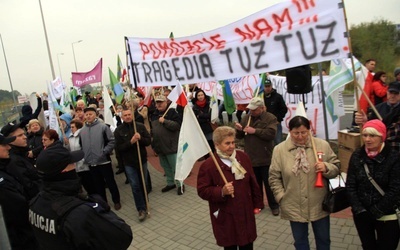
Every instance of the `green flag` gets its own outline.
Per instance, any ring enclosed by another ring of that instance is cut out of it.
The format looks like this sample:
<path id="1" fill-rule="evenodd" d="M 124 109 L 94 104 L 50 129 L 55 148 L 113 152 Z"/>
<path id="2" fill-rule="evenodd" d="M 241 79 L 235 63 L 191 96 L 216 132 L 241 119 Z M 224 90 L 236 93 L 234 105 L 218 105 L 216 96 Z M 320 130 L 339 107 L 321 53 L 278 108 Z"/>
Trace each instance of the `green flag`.
<path id="1" fill-rule="evenodd" d="M 70 94 L 71 100 L 73 107 L 76 107 L 76 98 L 78 94 L 77 95 L 77 90 L 74 88 L 72 88 L 69 94 Z"/>
<path id="2" fill-rule="evenodd" d="M 108 68 L 109 69 L 109 73 L 111 89 L 113 92 L 115 96 L 115 101 L 119 104 L 121 104 L 122 101 L 124 96 L 124 92 L 120 83 L 117 79 L 115 75 L 111 70 L 112 69 Z"/>
<path id="3" fill-rule="evenodd" d="M 228 114 L 232 114 L 236 109 L 236 105 L 234 101 L 233 95 L 231 90 L 230 85 L 228 80 L 219 81 L 219 82 L 222 86 L 223 94 L 223 99 L 225 109 Z"/>

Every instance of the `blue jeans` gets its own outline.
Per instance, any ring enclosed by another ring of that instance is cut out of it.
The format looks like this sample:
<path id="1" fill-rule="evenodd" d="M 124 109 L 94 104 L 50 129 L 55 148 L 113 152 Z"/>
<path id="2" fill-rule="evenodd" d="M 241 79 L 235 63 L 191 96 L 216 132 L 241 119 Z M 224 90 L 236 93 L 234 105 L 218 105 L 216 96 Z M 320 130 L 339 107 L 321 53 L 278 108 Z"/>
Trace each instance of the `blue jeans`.
<path id="1" fill-rule="evenodd" d="M 145 198 L 143 186 L 142 182 L 142 178 L 139 167 L 129 166 L 125 166 L 125 172 L 130 183 L 137 211 L 147 211 Z M 142 165 L 144 179 L 145 179 L 147 183 L 147 175 L 148 171 L 147 170 L 147 162 Z"/>
<path id="2" fill-rule="evenodd" d="M 311 222 L 316 243 L 316 250 L 329 250 L 331 241 L 330 240 L 330 218 L 331 217 L 327 216 L 323 218 L 316 221 Z M 309 223 L 306 223 L 290 221 L 293 236 L 295 241 L 294 245 L 296 250 L 309 250 L 310 248 L 308 237 L 308 227 Z"/>
<path id="3" fill-rule="evenodd" d="M 282 141 L 282 127 L 281 122 L 278 122 L 277 126 L 277 130 L 276 135 L 274 141 L 276 146 L 277 145 Z"/>

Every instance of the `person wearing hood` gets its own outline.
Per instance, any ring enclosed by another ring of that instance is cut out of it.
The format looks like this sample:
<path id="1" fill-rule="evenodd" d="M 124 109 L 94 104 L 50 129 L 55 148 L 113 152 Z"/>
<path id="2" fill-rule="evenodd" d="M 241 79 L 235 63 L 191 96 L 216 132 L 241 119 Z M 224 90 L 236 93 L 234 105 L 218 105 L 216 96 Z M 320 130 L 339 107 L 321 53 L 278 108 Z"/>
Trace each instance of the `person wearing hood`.
<path id="1" fill-rule="evenodd" d="M 62 137 L 60 134 L 60 139 L 66 147 L 67 144 L 68 146 L 69 141 L 68 139 L 71 134 L 71 130 L 70 125 L 72 119 L 73 119 L 71 115 L 69 113 L 65 113 L 60 116 L 60 120 L 61 122 L 60 127 L 62 127 L 64 133 Z"/>
<path id="2" fill-rule="evenodd" d="M 15 158 L 11 158 L 9 151 L 11 148 L 9 144 L 16 140 L 16 136 L 6 137 L 2 134 L 0 134 L 0 202 L 5 225 L 7 231 L 9 242 L 7 242 L 3 239 L 0 245 L 3 247 L 7 245 L 11 246 L 11 249 L 29 249 L 34 250 L 39 248 L 32 229 L 29 222 L 28 213 L 30 195 L 26 191 L 29 187 L 26 186 L 24 182 L 24 178 L 18 170 L 16 165 L 17 163 Z"/>
<path id="3" fill-rule="evenodd" d="M 15 163 L 16 169 L 21 175 L 23 179 L 22 182 L 24 182 L 24 186 L 27 187 L 28 199 L 33 198 L 39 191 L 40 186 L 41 182 L 36 169 L 32 164 L 28 157 L 28 152 L 29 150 L 27 142 L 27 138 L 24 130 L 21 123 L 20 124 L 8 123 L 1 129 L 1 133 L 6 137 L 17 137 L 14 141 L 10 143 L 11 148 L 10 150 L 10 154 L 13 159 Z"/>
<path id="4" fill-rule="evenodd" d="M 43 150 L 42 137 L 44 130 L 40 123 L 37 119 L 33 119 L 29 121 L 28 126 L 28 145 L 29 149 L 28 153 L 28 157 L 32 164 L 35 165 L 37 156 L 39 155 L 39 153 Z"/>
<path id="5" fill-rule="evenodd" d="M 34 113 L 32 113 L 33 111 L 32 107 L 29 105 L 24 105 L 21 110 L 22 114 L 22 116 L 20 119 L 21 127 L 24 128 L 28 124 L 31 119 L 37 119 L 41 111 L 42 107 L 42 101 L 40 96 L 37 92 L 36 94 L 37 100 L 37 107 Z"/>
<path id="6" fill-rule="evenodd" d="M 43 179 L 43 188 L 40 193 L 31 201 L 29 211 L 29 220 L 41 249 L 45 250 L 56 249 L 60 250 L 69 249 L 108 249 L 125 250 L 130 246 L 132 239 L 132 232 L 129 225 L 110 210 L 110 208 L 105 201 L 98 196 L 91 196 L 84 199 L 80 198 L 79 191 L 81 186 L 80 181 L 75 170 L 76 163 L 83 159 L 84 153 L 80 150 L 69 152 L 58 140 L 40 153 L 37 159 L 37 167 Z"/>

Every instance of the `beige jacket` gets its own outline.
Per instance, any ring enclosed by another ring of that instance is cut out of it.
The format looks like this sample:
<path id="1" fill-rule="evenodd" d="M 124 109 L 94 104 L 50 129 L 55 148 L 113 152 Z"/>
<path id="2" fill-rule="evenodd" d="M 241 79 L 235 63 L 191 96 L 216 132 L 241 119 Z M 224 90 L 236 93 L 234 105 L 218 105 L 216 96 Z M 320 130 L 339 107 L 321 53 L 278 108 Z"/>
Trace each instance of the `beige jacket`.
<path id="1" fill-rule="evenodd" d="M 296 177 L 292 169 L 295 163 L 296 147 L 289 138 L 275 147 L 273 152 L 269 175 L 269 183 L 276 199 L 280 203 L 281 213 L 281 218 L 292 221 L 301 222 L 306 222 L 315 221 L 327 216 L 329 214 L 322 210 L 322 202 L 327 192 L 328 181 L 324 180 L 324 188 L 317 188 L 314 186 L 316 181 L 316 174 L 314 166 L 316 161 L 313 151 L 311 141 L 306 145 L 306 156 L 310 166 L 310 172 L 304 173 L 301 169 Z M 324 152 L 323 160 L 329 171 L 322 175 L 328 179 L 335 178 L 339 173 L 340 164 L 336 155 L 332 150 L 327 142 L 317 138 L 313 138 L 314 140 L 317 152 Z"/>

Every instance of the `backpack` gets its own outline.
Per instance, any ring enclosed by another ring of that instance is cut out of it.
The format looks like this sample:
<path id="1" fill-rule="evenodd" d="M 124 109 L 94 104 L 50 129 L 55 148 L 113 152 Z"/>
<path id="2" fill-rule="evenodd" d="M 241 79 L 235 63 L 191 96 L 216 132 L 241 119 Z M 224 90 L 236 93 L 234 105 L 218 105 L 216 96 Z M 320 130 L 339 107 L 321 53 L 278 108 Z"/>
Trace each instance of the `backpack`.
<path id="1" fill-rule="evenodd" d="M 97 228 L 102 229 L 107 229 L 105 233 L 106 237 L 98 240 L 99 241 L 109 239 L 116 239 L 101 245 L 102 249 L 127 249 L 132 241 L 132 232 L 130 226 L 113 212 L 110 209 L 107 203 L 98 195 L 91 195 L 88 199 L 84 200 L 76 197 L 67 196 L 57 199 L 52 205 L 52 209 L 56 212 L 59 217 L 57 221 L 58 229 L 61 233 L 64 226 L 65 221 L 70 213 L 75 209 L 82 205 L 87 206 L 94 210 L 94 216 Z M 67 238 L 67 241 L 71 242 L 71 239 Z M 88 214 L 84 216 L 89 216 Z"/>

